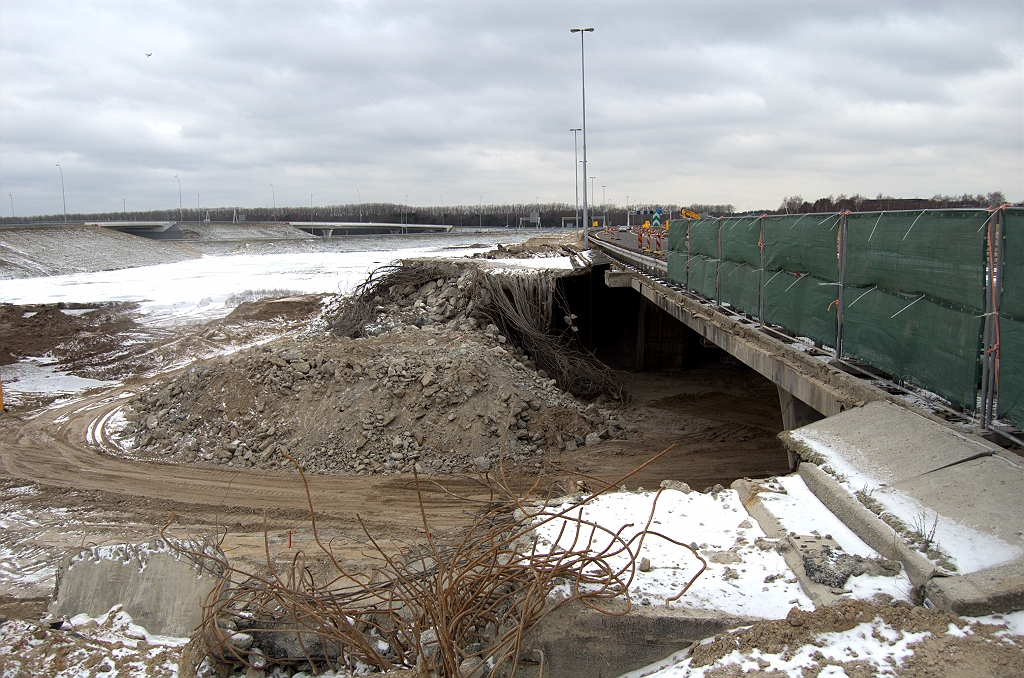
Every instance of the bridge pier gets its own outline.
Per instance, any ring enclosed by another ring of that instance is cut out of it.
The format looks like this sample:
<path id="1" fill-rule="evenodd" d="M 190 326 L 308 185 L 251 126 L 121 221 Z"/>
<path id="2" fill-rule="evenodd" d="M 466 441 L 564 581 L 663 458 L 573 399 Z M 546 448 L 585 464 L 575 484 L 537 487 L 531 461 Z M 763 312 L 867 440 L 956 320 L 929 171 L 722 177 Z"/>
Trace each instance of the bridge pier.
<path id="1" fill-rule="evenodd" d="M 777 385 L 784 430 L 792 430 L 824 419 L 823 415 L 780 386 Z"/>

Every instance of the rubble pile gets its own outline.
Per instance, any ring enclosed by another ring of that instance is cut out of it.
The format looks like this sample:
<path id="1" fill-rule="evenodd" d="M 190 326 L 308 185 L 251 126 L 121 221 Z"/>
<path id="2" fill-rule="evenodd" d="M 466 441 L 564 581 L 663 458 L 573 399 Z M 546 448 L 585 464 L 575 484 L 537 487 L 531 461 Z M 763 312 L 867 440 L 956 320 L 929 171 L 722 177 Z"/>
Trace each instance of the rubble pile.
<path id="1" fill-rule="evenodd" d="M 313 473 L 456 472 L 491 469 L 504 448 L 504 463 L 513 466 L 540 466 L 543 460 L 606 439 L 635 437 L 637 427 L 621 420 L 616 410 L 600 409 L 597 403 L 586 405 L 565 391 L 493 326 L 473 318 L 472 271 L 468 271 L 391 291 L 393 302 L 377 306 L 362 338 L 339 337 L 323 330 L 344 299 L 326 299 L 321 317 L 304 337 L 286 339 L 192 366 L 169 381 L 154 386 L 123 409 L 115 439 L 126 451 L 176 462 L 216 464 L 245 468 L 274 469 L 289 467 L 288 454 Z"/>

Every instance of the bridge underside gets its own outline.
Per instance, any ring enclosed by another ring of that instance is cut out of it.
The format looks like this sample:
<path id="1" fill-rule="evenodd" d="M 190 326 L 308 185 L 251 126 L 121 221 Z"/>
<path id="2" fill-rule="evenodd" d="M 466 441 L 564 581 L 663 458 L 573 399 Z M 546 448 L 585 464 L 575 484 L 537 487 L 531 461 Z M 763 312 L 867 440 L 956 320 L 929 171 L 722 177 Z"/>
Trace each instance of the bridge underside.
<path id="1" fill-rule="evenodd" d="M 692 365 L 703 346 L 713 344 L 777 385 L 785 429 L 792 429 L 871 401 L 886 400 L 903 403 L 890 394 L 830 364 L 828 353 L 799 349 L 685 296 L 650 277 L 632 270 L 615 270 L 606 264 L 593 267 L 591 275 L 566 278 L 563 283 L 571 307 L 580 317 L 581 340 L 604 362 L 613 368 L 635 371 L 683 369 Z"/>

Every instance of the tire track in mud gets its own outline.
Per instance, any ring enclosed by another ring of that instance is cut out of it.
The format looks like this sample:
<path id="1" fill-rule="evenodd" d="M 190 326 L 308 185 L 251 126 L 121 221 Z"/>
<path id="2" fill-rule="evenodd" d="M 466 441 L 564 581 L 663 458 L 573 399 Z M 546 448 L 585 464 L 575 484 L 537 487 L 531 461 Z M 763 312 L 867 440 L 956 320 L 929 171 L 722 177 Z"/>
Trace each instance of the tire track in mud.
<path id="1" fill-rule="evenodd" d="M 0 420 L 0 462 L 6 475 L 44 485 L 82 490 L 97 490 L 114 495 L 189 505 L 210 510 L 221 508 L 308 511 L 307 495 L 297 473 L 234 470 L 162 463 L 117 457 L 107 451 L 112 449 L 101 428 L 117 409 L 133 397 L 135 389 L 120 387 L 26 416 L 6 414 Z M 346 523 L 355 523 L 357 514 L 371 523 L 383 522 L 413 529 L 423 524 L 412 476 L 315 476 L 307 477 L 316 514 Z M 464 523 L 471 506 L 449 495 L 427 481 L 420 484 L 427 513 L 433 527 L 445 529 Z M 482 486 L 470 479 L 448 476 L 442 482 L 449 492 L 480 497 Z"/>

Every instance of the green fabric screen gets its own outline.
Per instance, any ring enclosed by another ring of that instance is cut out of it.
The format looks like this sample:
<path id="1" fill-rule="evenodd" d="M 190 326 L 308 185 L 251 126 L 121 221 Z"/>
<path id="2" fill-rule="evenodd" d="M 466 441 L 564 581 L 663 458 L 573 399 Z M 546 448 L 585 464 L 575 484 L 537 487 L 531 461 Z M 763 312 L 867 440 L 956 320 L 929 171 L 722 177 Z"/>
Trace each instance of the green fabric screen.
<path id="1" fill-rule="evenodd" d="M 799 276 L 782 271 L 766 270 L 765 275 L 764 299 L 765 311 L 765 322 L 784 327 L 798 336 L 808 337 L 825 345 L 834 347 L 836 343 L 837 326 L 835 301 L 837 297 L 838 286 L 812 276 Z"/>
<path id="2" fill-rule="evenodd" d="M 721 302 L 729 304 L 735 309 L 755 317 L 759 316 L 760 296 L 760 268 L 732 261 L 723 261 L 720 266 L 721 294 Z"/>
<path id="3" fill-rule="evenodd" d="M 697 221 L 691 221 L 689 227 L 690 253 L 694 255 L 698 254 L 714 258 L 718 258 L 718 241 L 719 219 L 704 219 Z"/>
<path id="4" fill-rule="evenodd" d="M 745 263 L 757 268 L 761 267 L 760 238 L 760 217 L 724 218 L 721 223 L 722 259 Z"/>
<path id="5" fill-rule="evenodd" d="M 935 303 L 926 298 L 900 295 L 880 289 L 847 287 L 844 318 L 844 355 L 859 359 L 902 380 L 914 383 L 962 406 L 975 410 L 983 322 L 982 318 Z"/>
<path id="6" fill-rule="evenodd" d="M 668 227 L 668 232 L 667 245 L 669 251 L 682 252 L 686 252 L 686 231 L 689 223 L 688 220 L 679 220 L 670 220 Z"/>
<path id="7" fill-rule="evenodd" d="M 796 273 L 807 273 L 826 281 L 838 281 L 838 214 L 806 214 L 765 217 L 764 237 L 766 260 L 766 268 L 773 270 L 784 270 Z"/>
<path id="8" fill-rule="evenodd" d="M 1024 428 L 1024 323 L 1002 318 L 999 323 L 1000 335 L 1000 355 L 998 393 L 998 416 L 1010 419 L 1019 427 Z"/>
<path id="9" fill-rule="evenodd" d="M 688 283 L 689 289 L 711 300 L 716 300 L 717 259 L 699 256 L 691 256 L 689 260 Z"/>
<path id="10" fill-rule="evenodd" d="M 687 266 L 686 268 L 687 256 L 684 252 L 670 251 L 667 256 L 667 273 L 670 280 L 685 287 L 689 286 L 688 285 Z"/>
<path id="11" fill-rule="evenodd" d="M 1024 323 L 1024 209 L 1013 208 L 1005 210 L 1004 221 L 1003 286 L 999 311 L 1002 317 L 1010 317 Z M 1017 372 L 1018 376 L 1024 372 Z"/>
<path id="12" fill-rule="evenodd" d="M 923 294 L 958 304 L 979 311 L 984 308 L 985 245 L 986 233 L 983 227 L 989 215 L 988 210 L 952 211 L 941 210 L 852 214 L 848 216 L 848 239 L 846 281 L 847 285 L 867 287 L 877 286 L 908 293 Z"/>

